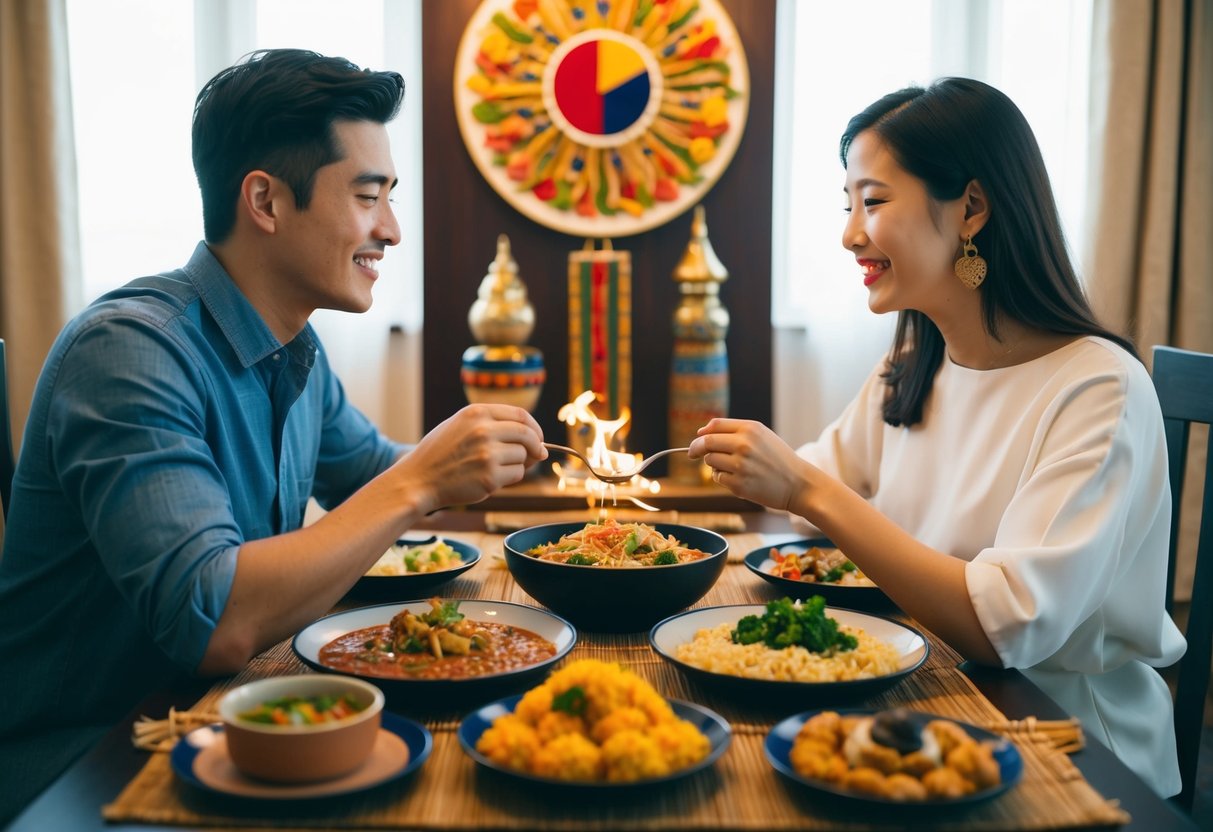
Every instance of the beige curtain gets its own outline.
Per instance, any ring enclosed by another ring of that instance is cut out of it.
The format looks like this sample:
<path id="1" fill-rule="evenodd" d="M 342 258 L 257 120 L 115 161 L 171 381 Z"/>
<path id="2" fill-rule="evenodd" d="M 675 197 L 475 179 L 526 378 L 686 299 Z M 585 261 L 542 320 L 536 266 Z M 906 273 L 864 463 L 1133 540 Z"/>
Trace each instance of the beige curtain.
<path id="1" fill-rule="evenodd" d="M 1152 346 L 1162 344 L 1213 353 L 1213 0 L 1095 0 L 1093 21 L 1091 122 L 1092 134 L 1087 249 L 1083 260 L 1093 304 L 1106 322 L 1132 334 L 1148 364 Z M 1186 598 L 1193 569 L 1206 432 L 1194 432 L 1182 513 L 1177 597 Z"/>
<path id="2" fill-rule="evenodd" d="M 38 373 L 78 291 L 66 288 L 77 284 L 79 252 L 74 145 L 68 68 L 65 0 L 0 0 L 0 335 L 6 342 L 14 449 L 19 446 Z"/>

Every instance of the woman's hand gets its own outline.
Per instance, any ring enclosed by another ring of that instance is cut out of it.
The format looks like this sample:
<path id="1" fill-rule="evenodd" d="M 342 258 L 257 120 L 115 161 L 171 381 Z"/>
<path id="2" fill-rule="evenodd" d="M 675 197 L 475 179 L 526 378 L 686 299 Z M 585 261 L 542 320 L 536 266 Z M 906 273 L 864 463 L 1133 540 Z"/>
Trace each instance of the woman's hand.
<path id="1" fill-rule="evenodd" d="M 807 488 L 816 469 L 795 454 L 794 450 L 765 425 L 754 421 L 716 418 L 698 430 L 698 437 L 690 444 L 690 458 L 702 458 L 713 471 L 713 479 L 740 497 L 775 509 L 801 513 L 796 509 L 799 499 Z"/>

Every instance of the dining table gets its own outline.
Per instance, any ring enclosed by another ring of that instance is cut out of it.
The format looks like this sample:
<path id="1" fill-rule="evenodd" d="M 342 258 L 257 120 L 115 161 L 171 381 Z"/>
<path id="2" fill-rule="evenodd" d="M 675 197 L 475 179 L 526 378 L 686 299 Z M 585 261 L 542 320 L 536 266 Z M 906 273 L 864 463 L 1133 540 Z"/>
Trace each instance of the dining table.
<path id="1" fill-rule="evenodd" d="M 389 708 L 426 726 L 434 739 L 429 759 L 408 777 L 357 794 L 309 801 L 262 801 L 225 798 L 191 786 L 175 775 L 166 753 L 140 750 L 132 743 L 133 727 L 141 717 L 163 718 L 171 711 L 211 710 L 223 692 L 255 678 L 310 671 L 293 652 L 289 639 L 255 658 L 242 673 L 223 679 L 182 679 L 150 694 L 16 817 L 9 828 L 17 832 L 207 828 L 537 830 L 580 832 L 613 829 L 731 830 L 1064 829 L 1196 830 L 1193 820 L 1153 790 L 1102 744 L 1088 736 L 1079 750 L 1060 748 L 1040 726 L 1070 717 L 1020 671 L 973 664 L 895 609 L 890 615 L 923 631 L 931 648 L 923 665 L 892 687 L 863 700 L 829 703 L 843 708 L 909 708 L 976 724 L 998 725 L 1024 758 L 1023 777 L 1014 787 L 992 799 L 953 806 L 896 806 L 832 799 L 778 773 L 764 754 L 764 740 L 775 723 L 808 707 L 794 696 L 758 699 L 688 678 L 651 648 L 648 631 L 621 634 L 578 631 L 578 642 L 564 662 L 586 657 L 618 662 L 653 684 L 665 696 L 704 705 L 724 717 L 732 729 L 728 748 L 710 767 L 657 788 L 582 790 L 523 783 L 479 765 L 459 746 L 458 724 L 477 704 L 389 702 Z M 503 560 L 503 537 L 514 529 L 593 514 L 588 508 L 513 495 L 482 505 L 441 511 L 425 519 L 424 529 L 480 548 L 480 562 L 438 590 L 444 598 L 497 600 L 540 606 L 516 585 Z M 780 597 L 779 589 L 753 573 L 741 559 L 749 552 L 798 537 L 785 516 L 742 503 L 711 499 L 653 513 L 652 521 L 717 528 L 729 542 L 728 564 L 712 589 L 693 607 L 763 603 Z M 357 598 L 346 598 L 337 610 L 359 606 Z"/>

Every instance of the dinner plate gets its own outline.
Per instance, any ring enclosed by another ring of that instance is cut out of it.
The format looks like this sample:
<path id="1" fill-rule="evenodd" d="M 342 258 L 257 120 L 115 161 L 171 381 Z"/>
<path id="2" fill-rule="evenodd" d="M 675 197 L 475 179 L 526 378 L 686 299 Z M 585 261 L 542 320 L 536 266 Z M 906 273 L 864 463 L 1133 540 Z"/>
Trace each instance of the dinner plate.
<path id="1" fill-rule="evenodd" d="M 466 716 L 460 724 L 458 731 L 459 740 L 465 752 L 481 766 L 522 781 L 567 789 L 582 789 L 603 793 L 607 793 L 668 783 L 682 779 L 711 766 L 726 750 L 731 740 L 731 729 L 726 720 L 712 710 L 693 703 L 673 699 L 667 700 L 678 718 L 691 722 L 708 738 L 710 745 L 709 755 L 694 765 L 661 777 L 622 782 L 616 781 L 571 781 L 544 777 L 501 766 L 476 750 L 476 745 L 481 736 L 492 724 L 496 718 L 513 712 L 522 695 L 515 695 L 484 705 Z"/>
<path id="2" fill-rule="evenodd" d="M 772 706 L 787 701 L 800 705 L 839 702 L 851 703 L 891 687 L 921 666 L 929 654 L 929 645 L 922 632 L 884 617 L 828 606 L 825 613 L 840 623 L 865 630 L 869 635 L 893 645 L 899 657 L 898 669 L 892 673 L 874 678 L 829 682 L 803 682 L 756 679 L 709 671 L 691 665 L 676 658 L 677 646 L 692 640 L 698 631 L 725 623 L 735 624 L 746 615 L 763 615 L 766 604 L 718 606 L 696 609 L 670 617 L 656 624 L 650 632 L 650 644 L 659 655 L 676 666 L 691 679 L 727 692 L 750 697 L 767 697 Z"/>
<path id="3" fill-rule="evenodd" d="M 365 575 L 359 578 L 348 594 L 355 598 L 380 601 L 399 601 L 426 598 L 434 594 L 435 590 L 474 567 L 480 560 L 481 554 L 478 548 L 459 540 L 444 536 L 443 540 L 461 556 L 462 564 L 440 571 L 399 575 Z M 399 539 L 396 544 L 412 547 L 430 544 L 439 539 L 436 535 L 427 538 Z"/>
<path id="4" fill-rule="evenodd" d="M 882 590 L 873 586 L 850 586 L 833 583 L 807 582 L 774 575 L 768 570 L 776 564 L 770 555 L 772 548 L 782 552 L 803 552 L 813 547 L 837 548 L 829 539 L 819 537 L 796 540 L 760 547 L 749 552 L 743 560 L 749 570 L 778 589 L 781 594 L 794 598 L 803 599 L 816 595 L 824 597 L 828 605 L 852 609 L 876 610 L 894 608 L 894 604 Z"/>
<path id="5" fill-rule="evenodd" d="M 988 800 L 1007 791 L 1021 779 L 1023 768 L 1022 757 L 1014 744 L 1005 738 L 967 723 L 949 718 L 927 713 L 912 712 L 912 717 L 921 720 L 921 725 L 932 719 L 944 719 L 955 723 L 976 740 L 994 742 L 993 755 L 1000 768 L 1001 781 L 998 785 L 957 798 L 922 801 L 898 801 L 846 790 L 834 784 L 805 777 L 796 772 L 790 763 L 789 756 L 795 737 L 804 723 L 822 711 L 814 710 L 790 716 L 774 726 L 765 739 L 764 750 L 769 763 L 782 775 L 814 792 L 832 797 L 841 797 L 855 802 L 911 809 L 926 809 L 967 804 Z M 869 716 L 876 714 L 876 710 L 848 709 L 831 709 L 842 715 Z"/>
<path id="6" fill-rule="evenodd" d="M 402 679 L 386 678 L 347 671 L 339 672 L 368 680 L 381 688 L 393 710 L 411 712 L 440 710 L 456 701 L 464 702 L 473 697 L 483 701 L 510 688 L 519 688 L 536 683 L 573 648 L 577 640 L 577 631 L 568 621 L 546 610 L 520 604 L 500 601 L 461 600 L 459 611 L 472 621 L 489 621 L 526 629 L 553 643 L 557 647 L 554 655 L 535 664 L 507 672 L 460 679 Z M 331 641 L 349 632 L 387 623 L 398 613 L 407 608 L 417 614 L 431 610 L 428 600 L 374 605 L 332 614 L 317 620 L 296 634 L 292 642 L 293 651 L 308 666 L 321 672 L 338 673 L 319 663 L 319 651 Z"/>
<path id="7" fill-rule="evenodd" d="M 276 784 L 248 777 L 237 769 L 228 755 L 223 724 L 218 723 L 196 729 L 180 739 L 170 753 L 170 764 L 175 774 L 184 782 L 198 789 L 230 796 L 260 800 L 308 800 L 360 792 L 409 775 L 424 763 L 432 748 L 432 735 L 423 725 L 384 710 L 380 731 L 367 761 L 355 771 L 342 777 L 306 784 Z"/>

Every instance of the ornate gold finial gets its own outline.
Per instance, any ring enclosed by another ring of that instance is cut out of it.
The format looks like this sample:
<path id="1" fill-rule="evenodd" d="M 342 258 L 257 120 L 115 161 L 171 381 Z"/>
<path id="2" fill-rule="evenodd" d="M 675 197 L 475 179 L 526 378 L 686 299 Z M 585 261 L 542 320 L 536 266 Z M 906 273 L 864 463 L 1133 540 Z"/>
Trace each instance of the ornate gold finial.
<path id="1" fill-rule="evenodd" d="M 534 325 L 534 311 L 528 299 L 526 286 L 518 276 L 518 266 L 512 256 L 508 235 L 500 234 L 498 238 L 496 258 L 491 262 L 478 290 L 478 297 L 469 311 L 468 322 L 474 336 L 481 344 L 494 345 L 523 344 L 528 340 Z"/>
<path id="2" fill-rule="evenodd" d="M 727 351 L 725 341 L 729 325 L 729 314 L 719 297 L 721 283 L 728 278 L 728 271 L 715 255 L 708 237 L 702 205 L 696 206 L 691 229 L 691 237 L 681 261 L 673 272 L 673 279 L 679 283 L 680 301 L 673 315 L 673 365 L 670 380 L 668 441 L 671 446 L 687 445 L 695 438 L 697 429 L 714 416 L 727 416 L 729 408 L 729 379 Z M 692 461 L 683 456 L 674 456 L 670 462 L 670 475 L 676 482 L 708 484 L 711 478 L 710 469 L 702 463 Z"/>
<path id="3" fill-rule="evenodd" d="M 691 229 L 691 237 L 680 261 L 673 273 L 673 278 L 680 283 L 721 283 L 729 277 L 728 272 L 716 255 L 708 237 L 704 208 L 701 204 L 695 206 Z"/>
<path id="4" fill-rule="evenodd" d="M 489 266 L 468 315 L 468 324 L 479 344 L 465 350 L 462 360 L 461 376 L 466 396 L 470 402 L 497 402 L 517 405 L 531 411 L 537 403 L 546 375 L 542 353 L 536 348 L 525 344 L 534 327 L 535 313 L 527 297 L 527 290 L 518 275 L 518 266 L 512 256 L 508 236 L 499 234 L 496 256 Z"/>

